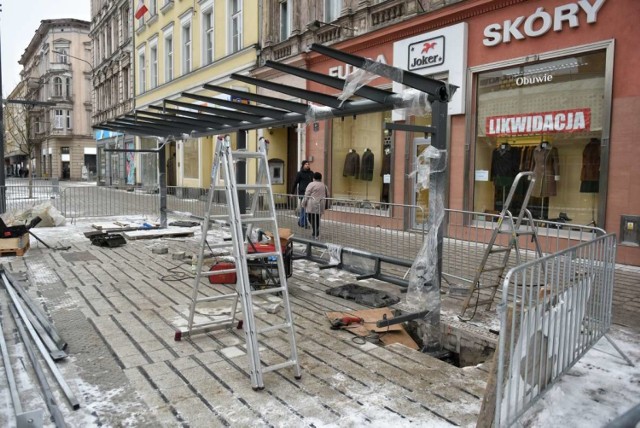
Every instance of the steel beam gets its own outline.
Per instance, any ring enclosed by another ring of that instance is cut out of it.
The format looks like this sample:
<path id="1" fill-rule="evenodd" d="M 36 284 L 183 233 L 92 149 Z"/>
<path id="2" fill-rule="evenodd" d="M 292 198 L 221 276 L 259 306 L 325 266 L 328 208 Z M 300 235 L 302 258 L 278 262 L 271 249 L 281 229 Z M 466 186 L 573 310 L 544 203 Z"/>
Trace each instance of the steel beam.
<path id="1" fill-rule="evenodd" d="M 240 103 L 194 94 L 183 92 L 180 96 L 222 106 L 232 109 L 248 112 L 253 115 L 257 115 L 277 119 L 282 119 L 289 111 L 274 109 L 252 105 Z M 195 104 L 193 109 L 197 108 Z"/>
<path id="2" fill-rule="evenodd" d="M 343 90 L 346 83 L 345 80 L 331 76 L 315 72 L 268 60 L 266 61 L 265 66 L 293 75 L 330 87 Z M 364 86 L 354 92 L 353 94 L 384 104 L 387 97 L 393 94 L 392 92 L 368 86 Z"/>
<path id="3" fill-rule="evenodd" d="M 262 115 L 256 115 L 243 112 L 239 112 L 234 110 L 216 108 L 211 106 L 195 105 L 193 104 L 175 100 L 164 100 L 164 104 L 170 104 L 181 107 L 192 109 L 196 108 L 201 111 L 207 112 L 223 119 L 229 118 L 241 121 L 246 121 L 252 123 L 257 123 L 262 119 Z"/>
<path id="4" fill-rule="evenodd" d="M 240 91 L 216 85 L 205 84 L 203 86 L 205 89 L 218 92 L 223 93 L 240 98 L 244 98 L 251 101 L 283 110 L 302 113 L 309 107 L 305 104 L 299 103 L 279 98 L 263 95 Z M 244 80 L 244 75 L 240 77 Z"/>
<path id="5" fill-rule="evenodd" d="M 219 125 L 223 125 L 232 124 L 237 125 L 241 123 L 242 121 L 237 120 L 229 118 L 225 118 L 217 116 L 190 111 L 169 108 L 167 107 L 152 105 L 150 105 L 149 108 L 154 110 L 163 111 L 164 113 L 176 115 L 182 115 L 190 118 L 209 123 Z"/>
<path id="6" fill-rule="evenodd" d="M 380 76 L 388 78 L 398 83 L 417 89 L 434 97 L 439 101 L 444 102 L 448 102 L 455 91 L 458 87 L 454 85 L 449 84 L 398 68 L 377 62 L 315 43 L 311 45 L 310 49 L 321 54 L 337 60 L 371 72 Z M 369 67 L 374 64 L 376 67 Z"/>
<path id="7" fill-rule="evenodd" d="M 351 103 L 347 101 L 343 103 L 335 97 L 328 95 L 303 89 L 268 81 L 258 79 L 233 73 L 230 77 L 235 80 L 241 81 L 246 83 L 264 88 L 316 103 L 334 108 L 346 108 Z M 272 104 L 276 98 L 268 97 L 271 99 L 266 103 L 276 106 L 278 105 Z M 295 103 L 304 108 L 309 108 L 305 104 Z M 298 111 L 297 112 L 302 113 L 302 111 Z M 283 100 L 277 100 L 281 102 Z"/>

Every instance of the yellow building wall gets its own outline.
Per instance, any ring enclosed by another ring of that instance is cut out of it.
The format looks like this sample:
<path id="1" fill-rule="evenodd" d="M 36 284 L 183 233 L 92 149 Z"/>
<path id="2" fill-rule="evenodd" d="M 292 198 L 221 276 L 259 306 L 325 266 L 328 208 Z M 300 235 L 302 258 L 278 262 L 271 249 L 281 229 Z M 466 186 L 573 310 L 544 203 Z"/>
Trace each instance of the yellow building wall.
<path id="1" fill-rule="evenodd" d="M 203 84 L 208 83 L 255 93 L 255 87 L 229 80 L 229 76 L 234 73 L 246 73 L 256 65 L 257 55 L 259 20 L 258 1 L 242 1 L 242 48 L 233 54 L 228 50 L 229 42 L 227 11 L 229 2 L 217 0 L 193 2 L 176 1 L 170 9 L 163 11 L 160 1 L 158 13 L 154 16 L 145 15 L 145 27 L 135 30 L 134 41 L 134 61 L 135 103 L 136 109 L 143 109 L 150 105 L 161 105 L 163 99 L 169 98 L 194 103 L 189 99 L 181 99 L 180 93 L 187 91 L 211 97 L 221 96 L 219 94 L 201 89 Z M 211 167 L 215 145 L 215 138 L 207 137 L 199 139 L 199 168 L 200 175 L 199 179 L 178 177 L 178 183 L 187 187 L 209 187 Z M 207 9 L 213 4 L 214 54 L 213 63 L 204 65 L 202 19 L 203 10 Z M 191 10 L 191 71 L 182 75 L 182 20 Z M 165 82 L 165 31 L 172 26 L 173 43 L 173 79 Z M 157 38 L 158 81 L 156 88 L 151 88 L 150 45 Z M 145 58 L 145 79 L 147 83 L 144 93 L 140 91 L 139 51 L 144 48 Z M 248 149 L 256 149 L 257 131 L 250 131 L 247 136 Z M 223 99 L 229 99 L 228 96 L 222 95 Z M 247 173 L 255 175 L 255 170 Z M 139 23 L 134 23 L 137 29 Z"/>

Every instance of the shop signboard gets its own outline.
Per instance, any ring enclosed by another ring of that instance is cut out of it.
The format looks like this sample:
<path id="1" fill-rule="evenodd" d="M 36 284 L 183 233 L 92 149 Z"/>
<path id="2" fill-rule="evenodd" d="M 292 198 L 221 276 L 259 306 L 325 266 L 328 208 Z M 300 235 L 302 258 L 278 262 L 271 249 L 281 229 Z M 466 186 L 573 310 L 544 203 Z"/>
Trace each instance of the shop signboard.
<path id="1" fill-rule="evenodd" d="M 576 109 L 552 111 L 487 117 L 485 121 L 485 130 L 486 136 L 507 136 L 524 135 L 546 133 L 569 133 L 589 131 L 591 122 L 590 114 L 591 108 L 583 108 L 581 109 Z"/>
<path id="2" fill-rule="evenodd" d="M 468 26 L 466 22 L 457 24 L 395 42 L 393 46 L 393 65 L 421 75 L 444 79 L 448 82 L 459 87 L 448 104 L 448 115 L 456 115 L 466 113 L 463 98 L 465 91 L 468 38 Z M 393 111 L 393 121 L 406 120 L 402 111 Z M 401 93 L 404 89 L 402 84 L 394 82 L 393 87 L 394 92 Z"/>

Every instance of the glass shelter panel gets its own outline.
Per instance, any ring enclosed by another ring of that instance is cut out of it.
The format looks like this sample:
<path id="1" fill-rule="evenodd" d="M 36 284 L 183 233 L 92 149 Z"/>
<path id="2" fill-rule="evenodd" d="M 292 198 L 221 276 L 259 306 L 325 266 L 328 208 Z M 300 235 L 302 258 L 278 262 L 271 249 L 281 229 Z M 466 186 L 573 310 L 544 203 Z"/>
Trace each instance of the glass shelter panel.
<path id="1" fill-rule="evenodd" d="M 605 74 L 606 64 L 604 51 L 600 51 L 481 73 L 477 74 L 477 119 L 474 181 L 474 211 L 496 213 L 502 210 L 515 176 L 521 171 L 533 171 L 536 179 L 528 207 L 534 218 L 582 224 L 596 224 L 599 193 L 601 143 L 604 115 Z M 523 183 L 517 189 L 509 210 L 515 214 L 519 211 L 528 183 Z"/>

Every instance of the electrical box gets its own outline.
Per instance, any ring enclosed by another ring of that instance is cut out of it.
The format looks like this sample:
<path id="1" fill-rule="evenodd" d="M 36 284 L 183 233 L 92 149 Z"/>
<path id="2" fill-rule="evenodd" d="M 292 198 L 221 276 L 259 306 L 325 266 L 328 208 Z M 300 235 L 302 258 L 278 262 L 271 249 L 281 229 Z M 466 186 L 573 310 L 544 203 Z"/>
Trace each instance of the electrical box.
<path id="1" fill-rule="evenodd" d="M 621 216 L 620 233 L 620 243 L 625 245 L 640 246 L 640 216 L 623 215 Z"/>

